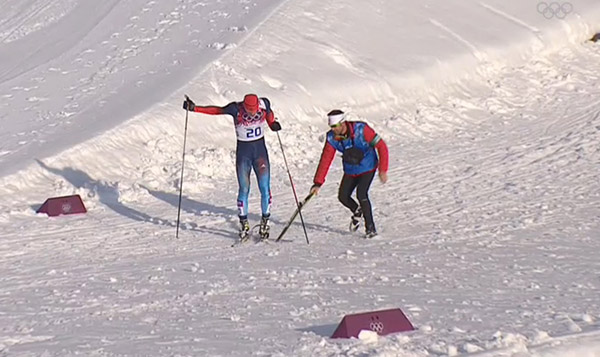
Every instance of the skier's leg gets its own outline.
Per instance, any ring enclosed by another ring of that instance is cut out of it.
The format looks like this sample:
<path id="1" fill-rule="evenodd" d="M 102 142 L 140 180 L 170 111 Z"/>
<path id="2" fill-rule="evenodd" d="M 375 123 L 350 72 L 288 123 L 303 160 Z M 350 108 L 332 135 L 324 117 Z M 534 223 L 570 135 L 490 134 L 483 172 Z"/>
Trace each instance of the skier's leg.
<path id="1" fill-rule="evenodd" d="M 372 211 L 372 207 L 368 195 L 368 191 L 375 175 L 375 171 L 366 173 L 358 177 L 357 192 L 357 197 L 359 201 L 364 217 L 366 230 L 368 232 L 375 232 L 375 226 Z"/>
<path id="2" fill-rule="evenodd" d="M 356 178 L 346 174 L 345 173 L 340 184 L 338 195 L 338 198 L 340 202 L 354 213 L 358 207 L 358 205 L 354 199 L 352 199 L 351 195 L 358 183 L 358 181 Z"/>
<path id="3" fill-rule="evenodd" d="M 266 147 L 263 143 L 262 147 L 258 148 L 258 154 L 253 163 L 253 168 L 255 172 L 261 196 L 261 206 L 262 216 L 268 218 L 270 215 L 270 211 L 272 200 L 270 186 L 270 163 Z"/>
<path id="4" fill-rule="evenodd" d="M 237 204 L 240 221 L 247 220 L 248 210 L 248 197 L 250 189 L 250 174 L 252 167 L 252 161 L 250 156 L 249 158 L 247 151 L 238 149 L 236 153 L 236 171 L 238 182 L 238 189 Z"/>
<path id="5" fill-rule="evenodd" d="M 263 142 L 262 146 L 257 148 L 257 155 L 253 163 L 253 168 L 256 175 L 261 197 L 261 207 L 262 215 L 259 232 L 261 239 L 269 239 L 269 222 L 271 201 L 270 182 L 270 165 L 266 147 Z"/>

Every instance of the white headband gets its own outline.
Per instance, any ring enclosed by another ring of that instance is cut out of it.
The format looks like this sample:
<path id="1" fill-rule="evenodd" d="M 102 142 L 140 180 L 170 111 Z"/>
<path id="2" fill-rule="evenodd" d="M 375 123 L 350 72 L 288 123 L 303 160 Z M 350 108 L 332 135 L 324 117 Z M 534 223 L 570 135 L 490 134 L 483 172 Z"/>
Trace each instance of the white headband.
<path id="1" fill-rule="evenodd" d="M 336 114 L 330 115 L 328 117 L 328 125 L 331 126 L 339 123 L 345 120 L 345 113 L 338 113 L 340 114 Z"/>

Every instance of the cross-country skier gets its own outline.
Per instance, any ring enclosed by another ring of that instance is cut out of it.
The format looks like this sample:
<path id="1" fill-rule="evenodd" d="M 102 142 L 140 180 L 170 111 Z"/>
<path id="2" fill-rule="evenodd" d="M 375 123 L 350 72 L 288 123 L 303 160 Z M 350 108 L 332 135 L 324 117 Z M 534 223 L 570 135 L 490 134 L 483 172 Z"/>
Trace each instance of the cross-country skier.
<path id="1" fill-rule="evenodd" d="M 331 129 L 327 133 L 325 144 L 314 178 L 314 184 L 309 191 L 313 194 L 318 194 L 320 187 L 324 184 L 327 173 L 335 156 L 336 150 L 343 154 L 343 168 L 344 174 L 339 189 L 338 197 L 340 202 L 352 212 L 350 228 L 354 232 L 358 229 L 360 217 L 364 216 L 366 237 L 371 238 L 377 235 L 372 213 L 371 203 L 368 196 L 368 191 L 377 170 L 382 183 L 386 183 L 388 178 L 387 174 L 388 168 L 388 148 L 383 139 L 365 122 L 357 121 L 346 121 L 344 112 L 336 109 L 328 113 L 328 123 Z M 359 203 L 350 197 L 355 189 Z"/>
<path id="2" fill-rule="evenodd" d="M 226 114 L 232 116 L 236 131 L 237 138 L 236 159 L 236 170 L 239 188 L 237 200 L 238 213 L 240 222 L 239 236 L 242 240 L 249 235 L 250 226 L 248 222 L 248 198 L 250 187 L 250 174 L 253 169 L 257 177 L 261 198 L 262 217 L 259 232 L 262 239 L 268 238 L 271 199 L 270 184 L 270 167 L 268 154 L 264 138 L 264 124 L 267 123 L 272 131 L 281 131 L 281 125 L 275 118 L 268 98 L 260 98 L 254 94 L 247 94 L 242 102 L 232 102 L 223 107 L 215 106 L 198 106 L 188 98 L 183 104 L 183 108 L 193 112 L 214 115 Z"/>

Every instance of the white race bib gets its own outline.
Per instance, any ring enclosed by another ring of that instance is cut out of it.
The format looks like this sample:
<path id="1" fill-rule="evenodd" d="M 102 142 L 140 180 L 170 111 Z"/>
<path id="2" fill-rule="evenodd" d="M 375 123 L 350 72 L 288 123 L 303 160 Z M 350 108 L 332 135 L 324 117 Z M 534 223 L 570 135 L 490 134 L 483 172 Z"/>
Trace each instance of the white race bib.
<path id="1" fill-rule="evenodd" d="M 252 141 L 260 139 L 264 137 L 266 118 L 266 109 L 263 101 L 259 100 L 259 109 L 253 116 L 243 110 L 238 115 L 236 129 L 237 140 L 242 141 Z"/>

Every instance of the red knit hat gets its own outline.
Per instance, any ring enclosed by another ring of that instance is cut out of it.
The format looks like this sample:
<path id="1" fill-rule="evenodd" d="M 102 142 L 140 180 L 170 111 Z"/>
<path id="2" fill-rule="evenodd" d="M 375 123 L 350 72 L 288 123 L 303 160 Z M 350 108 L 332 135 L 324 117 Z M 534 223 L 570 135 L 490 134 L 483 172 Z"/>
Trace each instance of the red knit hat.
<path id="1" fill-rule="evenodd" d="M 259 99 L 257 95 L 255 94 L 246 94 L 244 98 L 244 103 L 243 101 L 244 108 L 248 111 L 252 112 L 256 112 L 258 110 L 259 106 Z"/>

